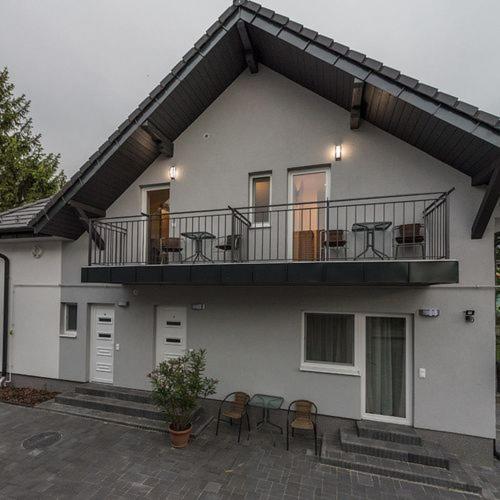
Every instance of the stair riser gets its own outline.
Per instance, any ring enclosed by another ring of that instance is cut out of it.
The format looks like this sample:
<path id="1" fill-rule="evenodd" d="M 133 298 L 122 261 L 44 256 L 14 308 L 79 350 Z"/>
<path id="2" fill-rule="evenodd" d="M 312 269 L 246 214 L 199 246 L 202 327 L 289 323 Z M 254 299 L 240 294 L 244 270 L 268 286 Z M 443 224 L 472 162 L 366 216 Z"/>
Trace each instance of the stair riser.
<path id="1" fill-rule="evenodd" d="M 147 404 L 153 404 L 150 395 L 130 394 L 121 392 L 113 391 L 107 391 L 104 389 L 98 389 L 81 386 L 82 387 L 75 387 L 75 392 L 82 394 L 90 395 L 99 397 L 110 398 L 119 400 L 124 401 L 128 401 Z"/>
<path id="2" fill-rule="evenodd" d="M 385 450 L 349 443 L 341 442 L 342 450 L 353 453 L 358 453 L 373 456 L 380 458 L 386 458 L 401 461 L 421 464 L 422 465 L 444 468 L 449 468 L 449 462 L 447 459 L 438 457 L 432 457 L 425 455 L 420 455 L 412 453 L 400 452 L 393 450 Z"/>
<path id="3" fill-rule="evenodd" d="M 127 406 L 121 406 L 111 405 L 104 402 L 81 400 L 76 400 L 71 398 L 67 398 L 61 395 L 55 397 L 57 403 L 86 408 L 121 414 L 125 415 L 134 416 L 156 420 L 164 420 L 165 418 L 162 412 L 155 410 L 150 410 L 126 407 Z"/>
<path id="4" fill-rule="evenodd" d="M 470 484 L 456 482 L 449 480 L 443 480 L 433 477 L 428 477 L 407 472 L 395 470 L 390 470 L 362 463 L 352 462 L 334 458 L 330 458 L 322 456 L 319 461 L 324 464 L 349 470 L 355 470 L 361 472 L 393 478 L 424 484 L 466 492 L 480 495 L 482 491 L 481 487 Z"/>
<path id="5" fill-rule="evenodd" d="M 377 431 L 358 428 L 358 435 L 362 437 L 403 444 L 415 445 L 419 446 L 422 445 L 422 441 L 420 437 L 416 436 L 411 436 L 402 434 L 398 434 L 390 432 Z"/>

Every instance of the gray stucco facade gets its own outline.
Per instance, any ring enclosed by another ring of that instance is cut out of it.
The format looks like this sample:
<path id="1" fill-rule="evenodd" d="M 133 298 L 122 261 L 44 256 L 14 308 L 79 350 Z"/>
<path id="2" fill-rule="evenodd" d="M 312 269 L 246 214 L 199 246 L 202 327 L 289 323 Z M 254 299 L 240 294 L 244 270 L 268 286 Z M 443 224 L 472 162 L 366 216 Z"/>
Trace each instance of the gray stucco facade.
<path id="1" fill-rule="evenodd" d="M 81 268 L 87 264 L 87 234 L 74 241 L 58 242 L 60 278 L 54 277 L 60 295 L 51 304 L 59 310 L 61 302 L 78 304 L 78 329 L 75 337 L 59 337 L 52 327 L 41 329 L 58 350 L 57 378 L 81 382 L 89 380 L 90 352 L 90 305 L 95 304 L 115 305 L 115 343 L 121 346 L 114 353 L 114 385 L 148 389 L 147 375 L 155 364 L 155 319 L 157 306 L 181 306 L 187 309 L 187 348 L 206 348 L 208 355 L 208 374 L 219 379 L 217 398 L 234 390 L 283 394 L 286 403 L 298 398 L 315 400 L 322 414 L 353 419 L 361 418 L 362 377 L 300 370 L 303 311 L 406 315 L 411 325 L 411 424 L 420 428 L 493 439 L 495 435 L 494 364 L 494 324 L 493 221 L 482 239 L 470 240 L 470 230 L 483 190 L 471 187 L 468 177 L 366 122 L 357 132 L 349 130 L 349 113 L 261 65 L 258 75 L 245 72 L 176 140 L 174 158 L 157 158 L 106 212 L 108 216 L 138 215 L 142 209 L 142 186 L 168 182 L 168 167 L 176 165 L 179 177 L 170 183 L 171 211 L 196 210 L 248 205 L 249 173 L 272 171 L 272 203 L 287 203 L 289 169 L 330 163 L 331 199 L 447 190 L 456 187 L 451 199 L 450 257 L 459 262 L 460 283 L 427 287 L 360 287 L 256 286 L 252 287 L 95 285 L 81 283 Z M 441 316 L 432 319 L 418 316 L 419 308 L 438 308 Z M 343 145 L 343 161 L 332 163 L 332 149 L 337 144 Z M 46 257 L 36 260 L 26 257 L 25 265 L 36 271 Z M 465 323 L 463 310 L 475 309 L 476 322 Z M 191 304 L 205 304 L 205 310 L 191 310 Z M 16 258 L 13 242 L 5 252 Z M 14 334 L 11 350 L 20 349 Z M 420 368 L 426 369 L 426 378 L 418 378 Z M 15 270 L 12 278 L 14 285 L 18 277 Z M 12 372 L 24 373 L 13 365 Z M 50 376 L 50 369 L 39 376 Z"/>

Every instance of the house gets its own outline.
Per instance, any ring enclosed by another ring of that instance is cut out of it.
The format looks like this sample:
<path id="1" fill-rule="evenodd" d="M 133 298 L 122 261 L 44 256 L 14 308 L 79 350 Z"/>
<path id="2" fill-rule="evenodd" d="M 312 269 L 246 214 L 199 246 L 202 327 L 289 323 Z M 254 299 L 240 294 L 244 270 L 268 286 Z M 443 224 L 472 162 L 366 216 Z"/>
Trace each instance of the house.
<path id="1" fill-rule="evenodd" d="M 322 414 L 336 418 L 387 422 L 411 426 L 451 448 L 460 447 L 470 454 L 490 456 L 495 432 L 495 379 L 494 212 L 500 191 L 500 119 L 418 81 L 250 1 L 236 0 L 208 30 L 167 76 L 54 197 L 0 215 L 0 246 L 7 280 L 2 358 L 4 377 L 17 383 L 78 383 L 92 381 L 130 388 L 148 389 L 147 373 L 160 361 L 199 346 L 208 349 L 208 373 L 220 380 L 217 398 L 237 389 L 283 395 L 286 403 L 304 397 L 316 402 Z"/>

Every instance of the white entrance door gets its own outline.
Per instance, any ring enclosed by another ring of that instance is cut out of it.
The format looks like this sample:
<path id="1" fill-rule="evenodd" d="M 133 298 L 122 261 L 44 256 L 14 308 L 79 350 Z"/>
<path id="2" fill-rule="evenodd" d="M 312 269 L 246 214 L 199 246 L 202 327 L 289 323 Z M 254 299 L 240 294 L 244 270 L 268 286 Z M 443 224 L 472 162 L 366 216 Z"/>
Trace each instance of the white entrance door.
<path id="1" fill-rule="evenodd" d="M 106 383 L 113 383 L 114 338 L 114 310 L 113 306 L 92 306 L 91 345 L 91 356 L 90 377 L 91 381 Z"/>
<path id="2" fill-rule="evenodd" d="M 412 346 L 410 320 L 408 316 L 386 315 L 365 315 L 364 320 L 363 357 L 364 361 L 362 387 L 362 417 L 366 419 L 410 425 L 412 421 L 412 400 L 411 396 L 412 378 Z"/>
<path id="3" fill-rule="evenodd" d="M 161 362 L 173 358 L 178 357 L 186 353 L 187 346 L 187 327 L 186 322 L 187 312 L 185 307 L 174 307 L 158 306 L 156 317 L 156 366 Z"/>

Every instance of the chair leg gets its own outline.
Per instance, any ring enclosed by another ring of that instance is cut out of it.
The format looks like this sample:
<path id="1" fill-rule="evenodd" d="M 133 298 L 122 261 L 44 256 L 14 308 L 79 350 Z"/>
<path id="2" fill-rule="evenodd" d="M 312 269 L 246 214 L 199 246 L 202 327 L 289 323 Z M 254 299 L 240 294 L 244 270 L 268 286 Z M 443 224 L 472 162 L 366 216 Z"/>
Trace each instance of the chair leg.
<path id="1" fill-rule="evenodd" d="M 316 457 L 318 455 L 317 442 L 317 428 L 315 423 L 313 423 L 314 439 L 315 449 L 315 453 Z"/>
<path id="2" fill-rule="evenodd" d="M 287 420 L 286 429 L 286 446 L 287 452 L 289 449 L 289 425 Z"/>
<path id="3" fill-rule="evenodd" d="M 249 416 L 247 412 L 246 414 L 246 417 L 248 429 L 249 433 L 251 431 L 250 422 Z"/>
<path id="4" fill-rule="evenodd" d="M 218 435 L 220 419 L 221 411 L 219 408 L 217 419 L 216 431 L 215 435 L 217 436 Z"/>
<path id="5" fill-rule="evenodd" d="M 241 416 L 239 420 L 239 424 L 238 437 L 238 443 L 240 443 L 241 432 L 243 420 L 243 416 Z"/>
<path id="6" fill-rule="evenodd" d="M 294 429 L 292 426 L 292 432 L 291 433 L 293 438 L 294 436 Z"/>

